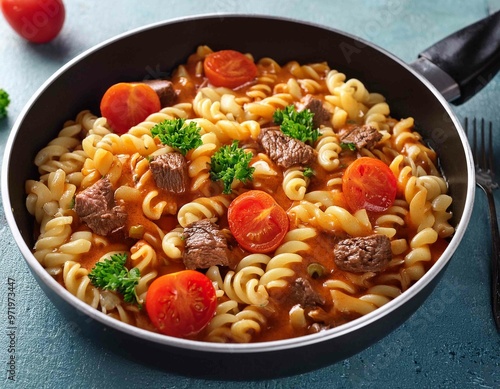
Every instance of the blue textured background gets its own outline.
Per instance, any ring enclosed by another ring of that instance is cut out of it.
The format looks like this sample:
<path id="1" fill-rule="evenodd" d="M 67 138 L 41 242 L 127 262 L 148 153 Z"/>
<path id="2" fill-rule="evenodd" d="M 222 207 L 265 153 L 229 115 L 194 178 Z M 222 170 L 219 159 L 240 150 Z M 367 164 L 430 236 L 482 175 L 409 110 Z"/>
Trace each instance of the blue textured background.
<path id="1" fill-rule="evenodd" d="M 344 361 L 303 374 L 280 379 L 247 381 L 204 380 L 159 370 L 124 358 L 90 340 L 71 326 L 42 292 L 34 280 L 16 246 L 6 224 L 3 207 L 0 215 L 0 388 L 125 388 L 132 387 L 171 388 L 223 388 L 227 387 L 252 388 L 408 388 L 416 387 L 485 388 L 500 388 L 500 337 L 495 328 L 490 314 L 488 272 L 491 251 L 485 197 L 478 189 L 470 227 L 442 280 L 431 296 L 405 324 L 373 346 Z M 388 50 L 408 62 L 414 60 L 419 52 L 446 35 L 500 8 L 499 0 L 429 0 L 345 1 L 297 0 L 279 1 L 265 0 L 238 2 L 227 0 L 198 1 L 152 0 L 147 1 L 123 0 L 118 2 L 87 0 L 66 0 L 66 24 L 57 40 L 45 45 L 31 45 L 15 35 L 4 20 L 0 17 L 0 86 L 9 92 L 12 100 L 8 117 L 0 121 L 0 158 L 14 120 L 32 94 L 58 68 L 81 52 L 106 39 L 135 27 L 180 16 L 221 12 L 266 14 L 291 17 L 334 27 L 362 37 Z M 453 108 L 459 117 L 474 116 L 492 120 L 496 128 L 495 149 L 500 153 L 499 74 L 481 93 L 462 106 Z M 9 339 L 7 332 L 7 281 L 9 277 L 16 281 L 16 383 L 8 381 L 7 366 Z M 65 115 L 59 111 L 46 114 Z M 495 195 L 500 209 L 500 195 Z"/>

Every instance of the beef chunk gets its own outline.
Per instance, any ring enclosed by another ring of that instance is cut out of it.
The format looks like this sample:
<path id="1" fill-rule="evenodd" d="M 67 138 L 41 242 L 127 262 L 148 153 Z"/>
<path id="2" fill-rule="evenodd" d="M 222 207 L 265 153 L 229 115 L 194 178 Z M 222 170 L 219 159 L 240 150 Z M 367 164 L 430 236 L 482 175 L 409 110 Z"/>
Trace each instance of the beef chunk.
<path id="1" fill-rule="evenodd" d="M 323 102 L 320 100 L 315 98 L 311 95 L 306 95 L 302 102 L 298 108 L 299 111 L 306 109 L 308 109 L 314 114 L 313 121 L 314 128 L 319 128 L 321 125 L 330 126 L 331 113 L 323 106 Z"/>
<path id="2" fill-rule="evenodd" d="M 280 166 L 286 169 L 294 165 L 309 165 L 314 158 L 314 149 L 308 145 L 301 141 L 290 137 L 286 135 L 276 127 L 271 127 L 269 128 L 263 128 L 259 136 L 259 140 L 266 152 L 272 160 Z"/>
<path id="3" fill-rule="evenodd" d="M 304 307 L 313 307 L 317 305 L 322 305 L 326 302 L 323 297 L 315 291 L 308 280 L 301 278 L 297 278 L 290 286 L 290 298 L 294 303 L 299 304 Z"/>
<path id="4" fill-rule="evenodd" d="M 384 235 L 375 234 L 367 237 L 358 237 L 345 239 L 337 243 L 334 249 L 334 259 L 337 266 L 343 270 L 356 273 L 367 272 L 377 272 L 383 270 L 388 264 L 392 258 L 392 252 L 389 238 Z"/>
<path id="5" fill-rule="evenodd" d="M 364 125 L 360 127 L 356 127 L 350 131 L 346 134 L 341 136 L 341 143 L 351 143 L 355 145 L 358 150 L 362 148 L 372 149 L 382 137 L 382 134 L 378 130 L 371 126 L 367 125 Z"/>
<path id="6" fill-rule="evenodd" d="M 101 179 L 91 186 L 76 195 L 74 208 L 80 219 L 95 233 L 99 235 L 105 236 L 118 229 L 122 228 L 125 224 L 127 218 L 127 214 L 122 206 L 116 206 L 114 200 L 114 191 L 108 178 L 106 177 Z"/>
<path id="7" fill-rule="evenodd" d="M 152 87 L 151 88 L 155 91 L 159 98 L 162 107 L 173 106 L 177 99 L 177 95 L 172 82 L 167 80 L 156 79 L 154 80 L 146 80 L 142 82 Z"/>
<path id="8" fill-rule="evenodd" d="M 188 172 L 187 163 L 183 155 L 176 152 L 165 154 L 154 158 L 150 163 L 150 168 L 157 187 L 161 188 L 174 193 L 184 193 L 188 185 Z"/>
<path id="9" fill-rule="evenodd" d="M 183 238 L 185 241 L 185 248 L 183 257 L 183 261 L 187 269 L 206 269 L 212 266 L 226 266 L 230 263 L 227 254 L 227 242 L 225 237 L 217 225 L 212 222 L 208 219 L 204 219 L 190 224 L 184 229 Z"/>

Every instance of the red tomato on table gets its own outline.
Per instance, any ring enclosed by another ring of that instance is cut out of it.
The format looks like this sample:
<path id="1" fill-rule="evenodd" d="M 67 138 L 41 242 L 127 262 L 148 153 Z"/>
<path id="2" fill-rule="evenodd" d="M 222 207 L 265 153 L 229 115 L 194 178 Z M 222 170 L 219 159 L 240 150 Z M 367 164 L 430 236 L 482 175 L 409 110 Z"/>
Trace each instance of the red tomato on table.
<path id="1" fill-rule="evenodd" d="M 373 158 L 363 157 L 357 159 L 348 166 L 343 176 L 343 182 L 342 187 L 345 198 L 350 208 L 354 211 L 361 209 L 365 209 L 374 212 L 382 212 L 388 209 L 394 202 L 397 190 L 397 182 L 396 178 L 388 166 L 380 160 Z"/>
<path id="2" fill-rule="evenodd" d="M 146 298 L 146 310 L 151 321 L 160 332 L 166 335 L 183 338 L 193 335 L 199 332 L 207 325 L 214 315 L 217 304 L 216 294 L 211 280 L 202 273 L 192 270 L 184 270 L 174 273 L 164 275 L 153 281 L 148 290 Z"/>
<path id="3" fill-rule="evenodd" d="M 256 253 L 265 253 L 273 251 L 279 246 L 289 229 L 289 220 L 286 212 L 270 195 L 265 192 L 257 190 L 251 190 L 240 195 L 231 203 L 228 209 L 228 220 L 230 231 L 239 244 L 248 251 Z"/>
<path id="4" fill-rule="evenodd" d="M 149 86 L 143 83 L 117 83 L 109 88 L 102 97 L 100 105 L 101 114 L 106 118 L 109 124 L 114 131 L 119 134 L 125 133 L 133 126 L 138 124 L 143 121 L 151 114 L 157 112 L 161 109 L 160 99 L 154 90 Z"/>
<path id="5" fill-rule="evenodd" d="M 254 62 L 248 57 L 238 51 L 230 50 L 223 50 L 221 51 L 213 52 L 205 57 L 204 64 L 204 71 L 209 80 L 212 85 L 230 88 L 235 88 L 245 83 L 253 80 L 257 74 L 257 68 Z"/>
<path id="6" fill-rule="evenodd" d="M 1 8 L 6 20 L 16 32 L 24 38 L 35 43 L 45 43 L 55 38 L 59 33 L 63 26 L 65 18 L 65 8 L 62 0 L 0 0 L 1 4 Z"/>

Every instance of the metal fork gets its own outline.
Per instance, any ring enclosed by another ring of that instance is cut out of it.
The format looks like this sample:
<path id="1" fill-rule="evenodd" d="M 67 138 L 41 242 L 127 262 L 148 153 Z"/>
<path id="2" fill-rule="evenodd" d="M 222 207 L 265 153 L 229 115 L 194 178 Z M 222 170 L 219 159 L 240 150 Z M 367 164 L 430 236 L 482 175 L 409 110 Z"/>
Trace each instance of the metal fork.
<path id="1" fill-rule="evenodd" d="M 487 130 L 484 119 L 481 118 L 479 132 L 476 117 L 472 121 L 472 133 L 470 136 L 470 140 L 475 163 L 476 179 L 476 183 L 486 194 L 488 202 L 490 214 L 489 216 L 492 239 L 491 279 L 492 306 L 494 318 L 498 331 L 500 331 L 500 278 L 499 274 L 500 264 L 500 239 L 493 190 L 499 187 L 498 183 L 495 181 L 492 136 L 492 122 L 488 123 Z M 465 117 L 465 130 L 469 138 L 469 120 Z"/>

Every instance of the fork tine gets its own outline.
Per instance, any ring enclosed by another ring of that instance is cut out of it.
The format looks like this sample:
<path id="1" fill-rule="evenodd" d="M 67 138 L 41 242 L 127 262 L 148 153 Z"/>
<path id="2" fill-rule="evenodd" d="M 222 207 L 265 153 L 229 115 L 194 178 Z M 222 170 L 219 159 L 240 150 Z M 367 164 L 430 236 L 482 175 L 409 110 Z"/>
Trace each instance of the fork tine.
<path id="1" fill-rule="evenodd" d="M 494 169 L 493 150 L 492 129 L 492 123 L 490 120 L 488 128 L 488 168 L 493 179 L 494 181 L 495 177 Z"/>
<path id="2" fill-rule="evenodd" d="M 473 156 L 473 160 L 475 167 L 477 164 L 476 141 L 475 121 L 475 117 L 472 121 L 472 125 L 470 127 L 469 122 L 469 117 L 465 117 L 464 122 L 464 128 L 471 150 Z"/>
<path id="3" fill-rule="evenodd" d="M 488 162 L 487 156 L 487 152 L 485 148 L 485 122 L 483 117 L 481 120 L 481 135 L 480 133 L 481 139 L 481 154 L 480 159 L 481 157 L 481 161 L 480 168 L 486 171 L 488 170 L 487 160 Z"/>
<path id="4" fill-rule="evenodd" d="M 479 161 L 478 162 L 477 147 L 477 133 L 476 118 L 473 119 L 472 128 L 472 149 L 474 160 L 475 165 L 477 166 Z"/>
<path id="5" fill-rule="evenodd" d="M 467 138 L 473 154 L 475 160 L 475 151 L 473 147 L 473 141 L 472 143 L 473 138 L 473 134 L 469 127 L 469 118 L 467 117 L 465 117 L 464 122 L 464 127 Z"/>

